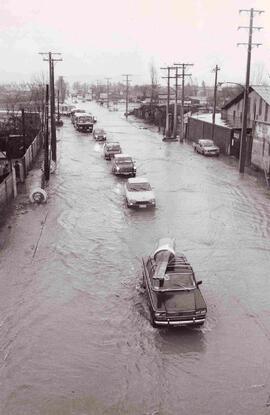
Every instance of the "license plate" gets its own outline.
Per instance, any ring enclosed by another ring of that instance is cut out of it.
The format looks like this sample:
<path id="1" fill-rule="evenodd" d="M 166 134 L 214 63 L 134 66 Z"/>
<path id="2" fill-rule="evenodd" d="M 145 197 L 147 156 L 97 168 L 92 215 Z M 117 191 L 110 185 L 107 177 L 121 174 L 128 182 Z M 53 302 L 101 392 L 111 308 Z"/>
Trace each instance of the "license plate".
<path id="1" fill-rule="evenodd" d="M 148 206 L 146 204 L 143 204 L 139 205 L 139 208 L 146 208 Z"/>

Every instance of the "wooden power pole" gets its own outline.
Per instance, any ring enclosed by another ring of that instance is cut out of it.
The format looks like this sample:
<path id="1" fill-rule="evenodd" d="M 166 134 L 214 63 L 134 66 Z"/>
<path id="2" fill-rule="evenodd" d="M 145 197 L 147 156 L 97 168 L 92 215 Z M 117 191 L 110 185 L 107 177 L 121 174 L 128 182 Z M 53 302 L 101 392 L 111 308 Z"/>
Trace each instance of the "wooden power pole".
<path id="1" fill-rule="evenodd" d="M 44 130 L 45 138 L 44 142 L 45 140 L 44 146 L 45 144 L 44 155 L 44 171 L 45 181 L 48 181 L 50 177 L 50 165 L 49 144 L 49 86 L 47 83 L 46 87 L 45 100 L 45 132 Z"/>
<path id="2" fill-rule="evenodd" d="M 217 88 L 217 76 L 218 72 L 220 69 L 217 64 L 213 70 L 214 73 L 215 71 L 215 75 L 214 92 L 214 96 L 213 111 L 212 120 L 211 135 L 211 139 L 214 140 L 215 121 L 216 110 L 216 106 Z"/>
<path id="3" fill-rule="evenodd" d="M 170 79 L 174 79 L 174 76 L 170 76 L 171 70 L 175 69 L 175 67 L 171 67 L 169 66 L 165 68 L 161 68 L 159 69 L 166 70 L 167 70 L 167 76 L 161 78 L 166 79 L 167 79 L 167 94 L 166 113 L 166 119 L 165 134 L 165 138 L 170 138 Z"/>
<path id="4" fill-rule="evenodd" d="M 125 116 L 127 120 L 128 115 L 128 111 L 129 95 L 129 81 L 130 83 L 129 77 L 132 75 L 130 74 L 123 74 L 122 76 L 126 77 L 126 109 Z"/>
<path id="5" fill-rule="evenodd" d="M 247 124 L 248 104 L 249 86 L 250 78 L 250 74 L 251 54 L 252 46 L 258 46 L 262 45 L 259 43 L 252 43 L 252 39 L 253 29 L 261 30 L 263 27 L 253 27 L 253 21 L 254 13 L 262 14 L 264 10 L 255 10 L 252 8 L 249 10 L 240 10 L 240 12 L 246 12 L 250 13 L 250 21 L 249 26 L 241 26 L 237 29 L 244 28 L 249 30 L 249 34 L 248 43 L 237 43 L 237 46 L 242 45 L 247 45 L 248 47 L 247 55 L 246 78 L 244 94 L 243 113 L 242 126 L 240 144 L 239 169 L 239 173 L 244 173 L 246 161 L 246 152 L 247 142 L 246 138 L 247 138 L 246 134 Z"/>
<path id="6" fill-rule="evenodd" d="M 48 55 L 48 57 L 47 58 L 43 58 L 44 61 L 48 61 L 49 63 L 49 69 L 50 91 L 50 104 L 51 126 L 51 145 L 52 159 L 56 164 L 57 158 L 56 134 L 55 115 L 55 97 L 54 76 L 54 62 L 57 61 L 62 61 L 62 58 L 53 58 L 52 55 L 61 55 L 61 53 L 57 53 L 49 52 L 47 53 L 39 53 L 42 55 Z"/>
<path id="7" fill-rule="evenodd" d="M 181 101 L 181 127 L 180 142 L 183 143 L 184 139 L 185 132 L 184 119 L 184 107 L 185 91 L 184 93 L 185 85 L 185 78 L 190 76 L 192 75 L 188 73 L 187 75 L 186 70 L 186 68 L 190 66 L 193 66 L 193 64 L 187 63 L 175 63 L 177 64 L 173 64 L 178 68 L 181 68 L 182 70 L 181 79 L 182 77 L 182 82 Z"/>
<path id="8" fill-rule="evenodd" d="M 105 78 L 107 82 L 107 90 L 106 88 L 107 94 L 107 108 L 109 108 L 109 84 L 110 86 L 109 82 L 111 79 L 112 78 L 107 78 L 109 77 Z"/>

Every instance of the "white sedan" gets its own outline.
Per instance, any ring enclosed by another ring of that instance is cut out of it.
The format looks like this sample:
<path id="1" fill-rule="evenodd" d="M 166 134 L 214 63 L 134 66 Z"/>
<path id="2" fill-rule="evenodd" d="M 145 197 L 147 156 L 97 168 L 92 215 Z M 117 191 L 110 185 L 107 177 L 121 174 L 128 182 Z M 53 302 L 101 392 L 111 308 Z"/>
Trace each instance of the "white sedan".
<path id="1" fill-rule="evenodd" d="M 155 207 L 156 203 L 155 196 L 150 184 L 146 178 L 137 177 L 135 178 L 129 178 L 125 185 L 125 195 L 127 207 L 136 207 L 140 208 Z"/>
<path id="2" fill-rule="evenodd" d="M 212 140 L 206 139 L 201 139 L 197 141 L 199 142 L 194 142 L 193 145 L 194 151 L 196 151 L 206 156 L 208 155 L 211 156 L 219 156 L 220 151 L 219 147 L 216 146 Z"/>

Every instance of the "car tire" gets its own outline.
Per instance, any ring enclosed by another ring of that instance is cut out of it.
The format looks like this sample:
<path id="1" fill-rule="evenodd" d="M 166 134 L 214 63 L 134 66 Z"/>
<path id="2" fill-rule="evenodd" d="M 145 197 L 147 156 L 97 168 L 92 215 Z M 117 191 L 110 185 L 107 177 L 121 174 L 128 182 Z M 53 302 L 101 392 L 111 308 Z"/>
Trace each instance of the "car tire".
<path id="1" fill-rule="evenodd" d="M 157 325 L 154 320 L 154 315 L 152 311 L 150 309 L 150 321 L 153 328 L 157 328 Z"/>
<path id="2" fill-rule="evenodd" d="M 145 290 L 146 288 L 146 286 L 144 274 L 143 273 L 142 280 L 142 286 Z"/>
<path id="3" fill-rule="evenodd" d="M 202 327 L 204 324 L 204 322 L 200 322 L 202 323 L 198 323 L 194 324 L 194 327 Z"/>

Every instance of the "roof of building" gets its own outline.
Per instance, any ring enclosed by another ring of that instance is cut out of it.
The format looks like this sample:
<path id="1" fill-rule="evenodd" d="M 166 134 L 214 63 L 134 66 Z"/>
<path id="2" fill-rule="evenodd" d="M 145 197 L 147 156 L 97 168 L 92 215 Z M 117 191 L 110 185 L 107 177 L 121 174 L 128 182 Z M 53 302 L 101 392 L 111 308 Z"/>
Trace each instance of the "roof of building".
<path id="1" fill-rule="evenodd" d="M 252 93 L 250 92 L 255 91 L 269 106 L 270 104 L 270 86 L 257 85 L 253 85 L 249 87 L 249 93 Z M 233 105 L 237 103 L 243 99 L 244 95 L 244 91 L 243 91 L 235 97 L 221 108 L 225 110 L 229 108 Z"/>
<path id="2" fill-rule="evenodd" d="M 253 90 L 259 95 L 260 95 L 265 102 L 269 105 L 270 105 L 270 86 L 256 85 L 252 85 Z"/>

